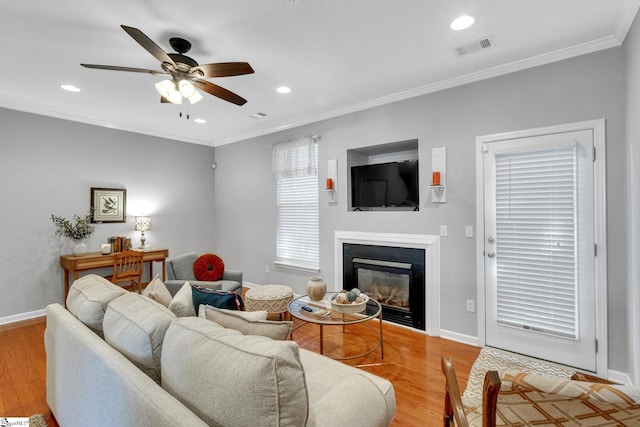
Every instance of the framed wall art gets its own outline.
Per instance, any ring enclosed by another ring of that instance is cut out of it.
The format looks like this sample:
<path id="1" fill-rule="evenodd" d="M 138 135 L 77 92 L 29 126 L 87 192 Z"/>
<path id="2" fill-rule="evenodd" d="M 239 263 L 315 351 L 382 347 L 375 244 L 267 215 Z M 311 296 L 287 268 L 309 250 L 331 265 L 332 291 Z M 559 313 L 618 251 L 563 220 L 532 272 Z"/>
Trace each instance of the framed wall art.
<path id="1" fill-rule="evenodd" d="M 92 223 L 119 223 L 126 222 L 126 189 L 97 188 L 91 187 L 91 209 L 93 213 Z"/>

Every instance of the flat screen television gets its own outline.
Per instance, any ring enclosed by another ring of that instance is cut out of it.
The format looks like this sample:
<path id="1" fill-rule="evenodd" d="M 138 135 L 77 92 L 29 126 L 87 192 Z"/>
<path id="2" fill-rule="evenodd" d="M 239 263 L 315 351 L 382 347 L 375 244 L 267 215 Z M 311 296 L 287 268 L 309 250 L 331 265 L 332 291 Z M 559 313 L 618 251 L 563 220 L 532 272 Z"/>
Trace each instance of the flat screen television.
<path id="1" fill-rule="evenodd" d="M 351 167 L 351 176 L 352 204 L 353 208 L 411 207 L 415 208 L 419 207 L 418 160 L 411 160 Z"/>

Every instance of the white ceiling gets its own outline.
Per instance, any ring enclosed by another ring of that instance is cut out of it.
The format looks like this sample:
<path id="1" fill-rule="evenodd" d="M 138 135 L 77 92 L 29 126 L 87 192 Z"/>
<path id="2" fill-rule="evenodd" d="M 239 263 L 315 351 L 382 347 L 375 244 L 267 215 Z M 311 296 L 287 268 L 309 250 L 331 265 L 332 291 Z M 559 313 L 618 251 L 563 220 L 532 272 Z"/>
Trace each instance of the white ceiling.
<path id="1" fill-rule="evenodd" d="M 142 0 L 83 1 L 79 0 L 16 0 L 0 5 L 0 36 L 2 51 L 0 106 L 4 107 L 211 146 L 220 145 L 522 69 L 586 53 L 621 45 L 640 4 L 640 0 L 193 0 L 186 1 Z M 120 28 L 121 24 L 138 28 L 167 52 L 172 52 L 168 39 L 177 35 L 193 42 L 189 55 L 201 64 L 244 60 L 252 65 L 256 74 L 209 79 L 249 100 L 241 107 L 208 95 L 194 106 L 161 104 L 153 84 L 163 78 L 147 74 L 85 69 L 79 63 L 127 66 L 160 70 L 159 62 Z M 453 48 L 490 36 L 495 46 L 457 58 Z M 458 33 L 449 29 L 450 21 L 463 12 L 477 16 L 476 26 Z M 59 89 L 65 82 L 81 88 L 81 93 L 70 93 Z M 276 94 L 275 89 L 282 84 L 293 88 L 289 95 Z M 203 126 L 186 119 L 187 112 L 191 119 L 201 117 L 208 121 Z M 258 120 L 250 116 L 260 111 L 268 116 Z"/>

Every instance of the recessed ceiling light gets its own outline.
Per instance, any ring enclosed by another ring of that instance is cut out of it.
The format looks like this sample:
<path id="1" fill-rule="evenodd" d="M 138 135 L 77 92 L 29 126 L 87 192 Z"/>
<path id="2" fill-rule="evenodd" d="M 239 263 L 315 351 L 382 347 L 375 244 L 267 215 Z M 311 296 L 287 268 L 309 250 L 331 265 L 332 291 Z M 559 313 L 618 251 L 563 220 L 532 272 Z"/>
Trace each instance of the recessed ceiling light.
<path id="1" fill-rule="evenodd" d="M 80 89 L 75 86 L 67 84 L 64 84 L 60 86 L 62 89 L 70 92 L 80 92 Z"/>
<path id="2" fill-rule="evenodd" d="M 458 31 L 466 29 L 472 26 L 475 22 L 476 18 L 472 15 L 461 15 L 455 19 L 451 22 L 450 27 L 453 30 Z"/>
<path id="3" fill-rule="evenodd" d="M 276 91 L 279 93 L 283 94 L 287 94 L 291 92 L 291 88 L 290 88 L 286 86 L 281 86 L 276 89 Z"/>
<path id="4" fill-rule="evenodd" d="M 267 116 L 267 114 L 262 112 L 257 112 L 249 116 L 255 119 L 261 119 Z"/>
<path id="5" fill-rule="evenodd" d="M 198 118 L 194 119 L 194 122 L 199 124 L 203 124 L 206 123 L 206 120 L 201 118 Z"/>

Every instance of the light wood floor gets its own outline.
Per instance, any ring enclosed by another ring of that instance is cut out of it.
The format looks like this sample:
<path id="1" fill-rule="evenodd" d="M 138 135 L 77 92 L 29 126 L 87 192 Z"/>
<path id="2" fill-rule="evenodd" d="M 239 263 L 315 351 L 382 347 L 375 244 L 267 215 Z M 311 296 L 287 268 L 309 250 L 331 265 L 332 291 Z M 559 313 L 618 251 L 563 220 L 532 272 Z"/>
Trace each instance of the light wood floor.
<path id="1" fill-rule="evenodd" d="M 392 426 L 441 426 L 444 391 L 444 379 L 440 369 L 440 360 L 443 355 L 450 355 L 454 361 L 461 388 L 464 389 L 471 365 L 479 353 L 479 348 L 429 336 L 390 324 L 385 323 L 383 328 L 384 340 L 384 360 L 379 349 L 367 356 L 344 362 L 388 379 L 393 383 L 396 395 L 397 411 Z M 46 404 L 45 373 L 45 354 L 43 340 L 45 318 L 31 320 L 0 326 L 0 417 L 11 416 L 19 417 L 41 413 L 49 417 L 49 427 L 58 427 Z M 325 328 L 325 354 L 337 357 L 359 353 L 375 342 L 375 336 L 369 328 L 358 325 L 348 328 L 344 334 L 339 326 Z M 293 338 L 302 348 L 319 352 L 318 325 L 305 325 L 294 333 Z"/>

